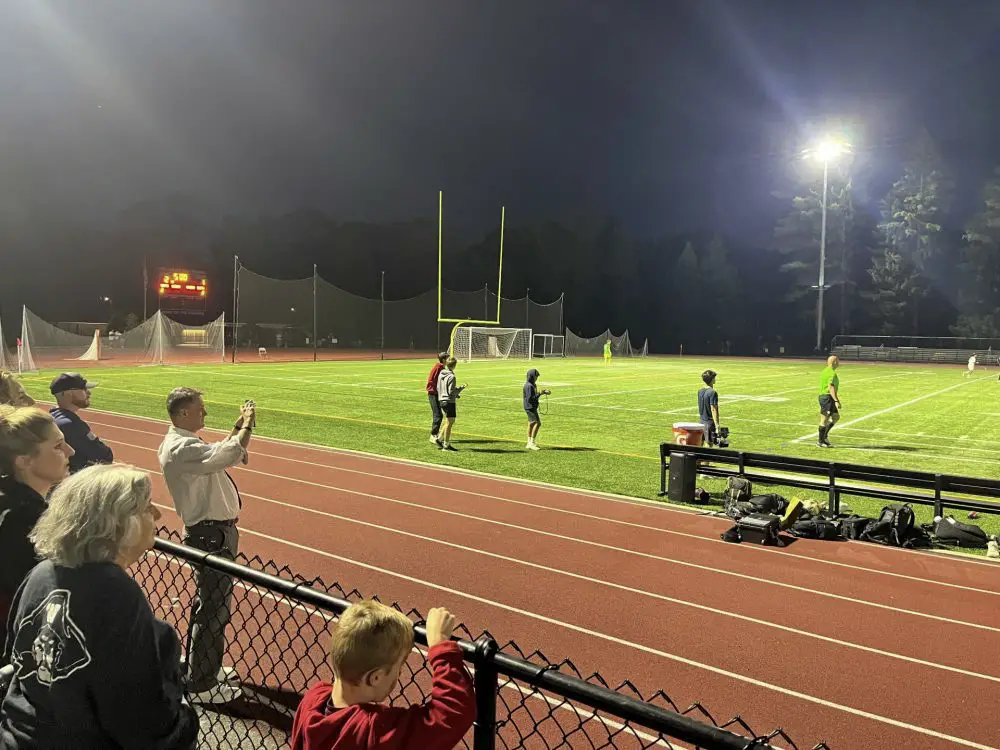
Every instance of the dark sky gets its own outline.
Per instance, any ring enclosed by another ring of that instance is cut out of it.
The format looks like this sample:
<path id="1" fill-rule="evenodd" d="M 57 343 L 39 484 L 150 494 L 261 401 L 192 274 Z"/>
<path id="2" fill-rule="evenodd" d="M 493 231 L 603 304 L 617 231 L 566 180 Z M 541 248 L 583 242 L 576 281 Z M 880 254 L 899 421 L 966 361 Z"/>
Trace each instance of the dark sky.
<path id="1" fill-rule="evenodd" d="M 511 219 L 611 212 L 642 234 L 704 228 L 751 234 L 769 231 L 774 205 L 769 197 L 793 153 L 831 121 L 848 121 L 852 137 L 878 179 L 892 179 L 899 145 L 922 123 L 938 138 L 970 194 L 1000 157 L 1000 0 L 902 0 L 817 2 L 776 0 L 176 0 L 1 0 L 0 22 L 0 221 L 57 212 L 101 220 L 140 200 L 179 192 L 219 211 L 276 212 L 303 206 L 321 207 L 339 219 L 400 219 L 435 215 L 437 190 L 444 188 L 449 219 L 475 224 L 495 222 L 503 201 Z"/>

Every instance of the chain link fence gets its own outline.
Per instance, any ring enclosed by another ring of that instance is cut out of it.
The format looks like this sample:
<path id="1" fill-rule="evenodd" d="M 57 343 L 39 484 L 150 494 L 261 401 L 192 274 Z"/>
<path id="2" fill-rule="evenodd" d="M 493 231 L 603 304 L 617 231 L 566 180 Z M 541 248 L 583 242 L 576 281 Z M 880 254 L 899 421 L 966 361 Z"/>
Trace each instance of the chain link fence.
<path id="1" fill-rule="evenodd" d="M 224 665 L 217 674 L 223 689 L 240 697 L 227 703 L 194 700 L 201 724 L 199 747 L 223 750 L 287 748 L 294 713 L 303 692 L 318 681 L 332 679 L 326 658 L 330 625 L 352 603 L 365 598 L 359 591 L 301 576 L 284 565 L 240 554 L 235 561 L 180 545 L 177 533 L 161 529 L 155 548 L 135 567 L 135 578 L 146 592 L 155 614 L 175 627 L 185 645 L 185 658 L 192 656 L 190 625 L 198 620 L 198 578 L 208 572 L 205 581 L 225 588 L 221 602 L 231 587 L 228 612 L 217 612 L 224 640 L 219 654 Z M 541 651 L 526 652 L 512 641 L 499 645 L 489 632 L 473 633 L 461 625 L 456 632 L 477 691 L 477 720 L 459 747 L 481 750 L 528 748 L 593 748 L 597 749 L 696 748 L 732 750 L 754 748 L 800 748 L 781 728 L 759 734 L 738 715 L 724 720 L 699 702 L 679 702 L 662 690 L 646 697 L 628 682 L 612 687 L 597 673 L 587 676 L 570 661 L 552 662 Z M 423 614 L 391 604 L 416 622 L 416 647 L 407 662 L 391 702 L 396 706 L 422 702 L 430 696 L 431 674 L 426 665 L 426 637 Z M 201 672 L 211 651 L 200 645 Z M 829 749 L 821 742 L 813 750 Z"/>

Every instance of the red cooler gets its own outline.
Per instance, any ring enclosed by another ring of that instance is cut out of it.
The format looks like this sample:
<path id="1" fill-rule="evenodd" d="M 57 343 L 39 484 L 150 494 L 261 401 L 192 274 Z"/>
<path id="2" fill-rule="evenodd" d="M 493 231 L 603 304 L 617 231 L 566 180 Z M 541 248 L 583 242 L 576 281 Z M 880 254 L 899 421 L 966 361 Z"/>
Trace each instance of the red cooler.
<path id="1" fill-rule="evenodd" d="M 697 446 L 703 446 L 705 435 L 704 433 L 705 429 L 701 423 L 674 423 L 672 431 L 675 444 Z"/>

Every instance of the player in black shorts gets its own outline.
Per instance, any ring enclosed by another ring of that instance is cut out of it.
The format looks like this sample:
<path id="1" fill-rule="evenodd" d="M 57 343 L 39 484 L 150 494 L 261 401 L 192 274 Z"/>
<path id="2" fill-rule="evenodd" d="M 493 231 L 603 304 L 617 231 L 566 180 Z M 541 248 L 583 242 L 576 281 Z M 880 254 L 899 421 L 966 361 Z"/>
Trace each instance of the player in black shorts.
<path id="1" fill-rule="evenodd" d="M 537 434 L 541 426 L 541 420 L 538 412 L 539 400 L 540 395 L 547 395 L 551 392 L 547 390 L 539 391 L 536 384 L 540 374 L 537 369 L 532 368 L 527 371 L 526 381 L 523 387 L 523 407 L 528 418 L 528 441 L 525 449 L 535 451 L 540 450 L 536 442 Z"/>

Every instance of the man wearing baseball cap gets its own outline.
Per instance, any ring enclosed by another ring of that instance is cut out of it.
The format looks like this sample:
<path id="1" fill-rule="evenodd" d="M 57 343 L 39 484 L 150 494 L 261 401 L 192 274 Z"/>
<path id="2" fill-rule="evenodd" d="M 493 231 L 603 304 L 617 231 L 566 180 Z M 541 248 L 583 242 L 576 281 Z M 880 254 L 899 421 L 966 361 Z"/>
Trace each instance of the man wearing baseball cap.
<path id="1" fill-rule="evenodd" d="M 79 411 L 90 406 L 90 390 L 98 384 L 88 381 L 78 373 L 64 373 L 54 378 L 49 389 L 56 399 L 57 407 L 50 410 L 67 443 L 76 451 L 70 458 L 70 472 L 74 473 L 92 464 L 99 463 L 107 464 L 114 463 L 113 451 L 95 435 L 86 422 L 77 415 Z"/>

